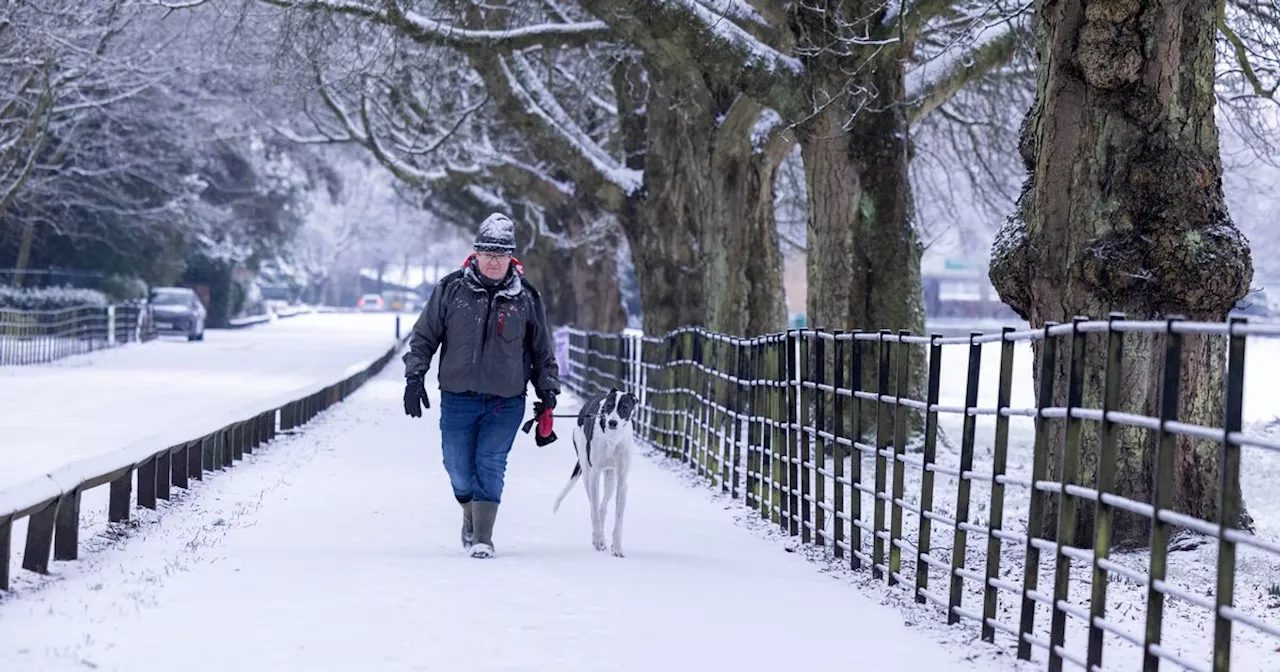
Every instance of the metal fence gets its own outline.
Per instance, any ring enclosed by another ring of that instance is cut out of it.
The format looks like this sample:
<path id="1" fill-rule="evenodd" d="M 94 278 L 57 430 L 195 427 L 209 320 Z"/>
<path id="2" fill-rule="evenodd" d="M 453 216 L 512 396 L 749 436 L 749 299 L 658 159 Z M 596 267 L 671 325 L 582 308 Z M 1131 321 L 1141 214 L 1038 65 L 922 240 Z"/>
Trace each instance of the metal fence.
<path id="1" fill-rule="evenodd" d="M 742 340 L 688 327 L 659 337 L 566 330 L 565 386 L 585 396 L 611 387 L 636 393 L 642 401 L 635 419 L 637 438 L 677 460 L 809 547 L 910 591 L 916 602 L 940 606 L 949 624 L 976 621 L 983 640 L 1013 648 L 1021 660 L 1042 660 L 1055 672 L 1068 662 L 1088 670 L 1159 669 L 1162 660 L 1190 670 L 1279 669 L 1280 543 L 1240 528 L 1241 448 L 1250 447 L 1280 470 L 1280 440 L 1242 431 L 1246 338 L 1280 336 L 1280 325 L 1168 321 L 1142 322 L 1109 319 L 957 337 L 795 330 Z M 1221 362 L 1214 364 L 1224 397 L 1221 428 L 1178 422 L 1179 383 L 1184 380 L 1183 343 L 1200 346 L 1217 338 Z M 1173 507 L 1175 453 L 1189 440 L 1214 443 L 1220 466 L 1216 520 L 1201 520 Z M 1149 502 L 1116 494 L 1117 448 L 1122 432 L 1154 432 Z M 1118 405 L 1123 385 L 1148 384 L 1159 398 L 1159 418 L 1122 411 Z M 1116 516 L 1141 516 L 1150 530 L 1142 549 L 1117 549 L 1111 542 Z M 896 392 L 918 356 L 928 368 L 923 400 Z M 1131 363 L 1120 356 L 1128 339 L 1144 339 L 1164 356 Z M 1097 475 L 1093 482 L 1080 482 L 1082 431 L 1094 431 L 1088 456 Z M 1033 532 L 1029 521 L 1046 520 L 1046 510 L 1056 515 L 1056 533 Z M 1054 376 L 1068 375 L 1069 391 L 1061 401 L 1054 397 Z M 984 373 L 983 347 L 998 349 L 998 366 Z M 1071 531 L 1092 511 L 1084 545 Z M 1105 365 L 1086 371 L 1086 354 L 1101 352 Z M 1039 386 L 1031 389 L 1033 350 L 1039 353 Z M 958 447 L 946 438 L 942 424 L 960 436 Z"/>
<path id="2" fill-rule="evenodd" d="M 104 307 L 81 307 L 42 311 L 0 309 L 0 366 L 45 363 L 66 357 L 111 347 L 125 343 L 150 341 L 156 337 L 154 321 L 149 305 L 126 305 Z"/>

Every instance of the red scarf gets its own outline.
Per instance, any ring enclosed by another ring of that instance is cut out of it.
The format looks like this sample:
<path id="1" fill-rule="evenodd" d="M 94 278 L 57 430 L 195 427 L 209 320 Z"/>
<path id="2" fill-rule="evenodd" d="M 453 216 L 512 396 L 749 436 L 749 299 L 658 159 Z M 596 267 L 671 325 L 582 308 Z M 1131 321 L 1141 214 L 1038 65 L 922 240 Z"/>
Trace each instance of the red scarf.
<path id="1" fill-rule="evenodd" d="M 524 272 L 523 266 L 519 260 L 512 255 L 512 262 L 518 275 L 523 276 Z M 468 256 L 462 265 L 463 268 L 467 267 L 476 257 L 478 253 L 473 253 Z"/>

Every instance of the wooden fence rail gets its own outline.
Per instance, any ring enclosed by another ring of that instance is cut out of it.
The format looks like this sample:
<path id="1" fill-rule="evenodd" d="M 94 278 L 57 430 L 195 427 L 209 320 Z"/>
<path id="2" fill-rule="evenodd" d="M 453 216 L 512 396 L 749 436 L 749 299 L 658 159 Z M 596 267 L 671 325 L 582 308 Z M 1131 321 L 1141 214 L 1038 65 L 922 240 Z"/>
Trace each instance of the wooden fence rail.
<path id="1" fill-rule="evenodd" d="M 50 559 L 64 561 L 78 558 L 81 496 L 98 486 L 109 485 L 108 521 L 114 524 L 130 520 L 131 505 L 156 510 L 158 500 L 169 500 L 173 488 L 189 488 L 190 480 L 203 480 L 205 473 L 228 469 L 282 433 L 288 433 L 308 423 L 321 412 L 343 400 L 380 372 L 402 347 L 400 339 L 376 359 L 350 367 L 338 382 L 306 388 L 248 410 L 218 415 L 202 420 L 199 426 L 187 426 L 156 435 L 112 453 L 71 463 L 52 473 L 0 491 L 0 590 L 9 590 L 12 526 L 16 520 L 29 517 L 22 568 L 37 573 L 48 573 Z"/>
<path id="2" fill-rule="evenodd" d="M 1271 612 L 1247 609 L 1236 602 L 1237 552 L 1249 552 L 1271 568 L 1280 562 L 1280 543 L 1239 528 L 1241 447 L 1280 454 L 1280 441 L 1242 432 L 1246 337 L 1280 337 L 1280 325 L 1251 325 L 1241 318 L 1222 323 L 1126 321 L 1118 314 L 1102 322 L 1083 318 L 1035 329 L 947 338 L 886 331 L 843 333 L 811 328 L 742 339 L 686 327 L 658 337 L 561 329 L 567 342 L 566 386 L 584 396 L 612 388 L 636 393 L 641 402 L 635 421 L 638 438 L 680 462 L 790 535 L 911 594 L 942 609 L 949 624 L 975 621 L 985 642 L 1005 641 L 1022 660 L 1043 659 L 1053 672 L 1070 663 L 1085 669 L 1159 669 L 1163 661 L 1191 670 L 1229 671 L 1239 626 L 1252 629 L 1248 655 L 1263 655 L 1280 671 L 1280 628 Z M 1220 375 L 1224 398 L 1222 427 L 1206 427 L 1177 421 L 1183 338 L 1227 339 Z M 1171 500 L 1178 440 L 1216 443 L 1219 466 L 1218 519 L 1206 521 L 1178 511 Z M 1120 432 L 1153 431 L 1152 501 L 1139 501 L 1116 494 Z M 1171 539 L 1180 530 L 1217 554 L 1178 582 L 1169 577 Z M 1147 365 L 1152 380 L 1138 383 L 1121 355 L 1127 338 L 1159 339 L 1164 356 Z M 1120 412 L 1121 385 L 1151 383 L 1161 392 L 1159 417 Z M 1116 516 L 1142 516 L 1150 527 L 1148 549 L 1117 549 L 1111 543 Z M 1021 407 L 1013 400 L 1016 383 L 1030 383 L 1030 364 L 1015 381 L 1015 351 L 1021 345 L 1023 358 L 1039 352 L 1038 388 Z M 1178 615 L 1198 609 L 1210 619 L 1203 642 L 1169 626 L 1173 601 Z M 994 403 L 982 404 L 983 362 L 984 344 L 997 350 Z M 1093 523 L 1089 546 L 1072 545 L 1076 520 L 1091 511 Z M 1089 443 L 1093 482 L 1080 482 L 1084 427 L 1094 427 Z M 917 356 L 927 383 L 914 399 L 910 381 Z M 1068 375 L 1066 406 L 1056 405 L 1054 377 Z M 1086 371 L 1086 352 L 1105 352 L 1105 370 Z M 1028 532 L 1050 510 L 1057 514 L 1050 534 Z M 955 422 L 960 445 L 945 441 L 939 421 Z M 1010 439 L 1015 424 L 1026 429 L 1018 440 Z M 1085 399 L 1100 399 L 1102 408 L 1087 408 Z"/>

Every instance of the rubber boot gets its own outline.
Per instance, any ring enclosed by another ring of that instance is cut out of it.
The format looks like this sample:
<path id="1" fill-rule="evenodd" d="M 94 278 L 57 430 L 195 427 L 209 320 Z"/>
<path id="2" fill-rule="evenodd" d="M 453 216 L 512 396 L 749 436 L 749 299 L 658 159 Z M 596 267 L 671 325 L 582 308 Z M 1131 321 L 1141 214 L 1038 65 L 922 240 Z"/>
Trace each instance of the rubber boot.
<path id="1" fill-rule="evenodd" d="M 473 502 L 469 501 L 465 503 L 460 502 L 463 514 L 461 533 L 461 542 L 464 550 L 469 550 L 472 546 L 475 540 L 473 517 Z"/>
<path id="2" fill-rule="evenodd" d="M 492 540 L 492 532 L 498 508 L 498 502 L 480 501 L 473 501 L 474 540 L 470 555 L 474 558 L 487 558 L 495 556 L 495 552 Z"/>

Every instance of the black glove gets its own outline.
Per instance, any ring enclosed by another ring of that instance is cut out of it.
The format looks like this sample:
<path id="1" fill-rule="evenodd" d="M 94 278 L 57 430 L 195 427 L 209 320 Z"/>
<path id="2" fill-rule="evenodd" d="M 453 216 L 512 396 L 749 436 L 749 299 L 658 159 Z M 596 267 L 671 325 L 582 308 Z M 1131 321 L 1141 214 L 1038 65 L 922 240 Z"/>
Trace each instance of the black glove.
<path id="1" fill-rule="evenodd" d="M 537 394 L 540 401 L 534 403 L 534 409 L 535 415 L 541 413 L 544 409 L 549 410 L 553 410 L 556 406 L 556 401 L 557 393 L 553 391 L 539 391 Z"/>
<path id="2" fill-rule="evenodd" d="M 424 385 L 424 376 L 410 376 L 406 378 L 406 384 L 404 396 L 404 403 L 405 413 L 412 417 L 422 417 L 422 408 L 430 408 L 430 403 Z"/>

